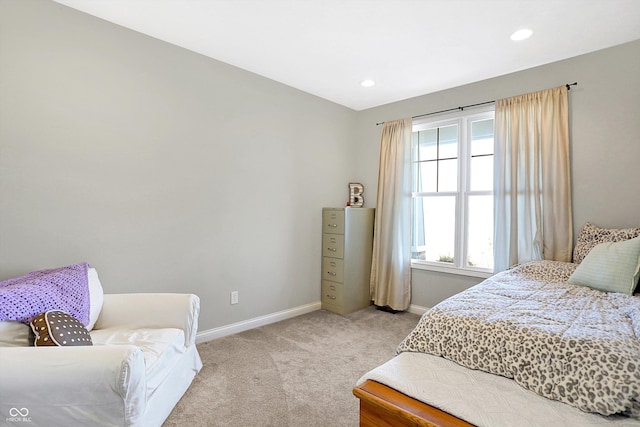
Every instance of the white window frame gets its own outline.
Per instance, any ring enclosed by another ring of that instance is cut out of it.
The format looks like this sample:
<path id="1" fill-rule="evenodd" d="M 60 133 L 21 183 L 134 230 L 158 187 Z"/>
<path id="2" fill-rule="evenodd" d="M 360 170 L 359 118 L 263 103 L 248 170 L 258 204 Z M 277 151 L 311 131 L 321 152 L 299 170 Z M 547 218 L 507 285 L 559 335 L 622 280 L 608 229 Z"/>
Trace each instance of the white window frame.
<path id="1" fill-rule="evenodd" d="M 458 125 L 458 192 L 411 192 L 412 199 L 423 196 L 450 196 L 455 195 L 457 203 L 455 225 L 456 230 L 454 252 L 459 256 L 455 257 L 455 265 L 438 262 L 414 259 L 411 260 L 411 267 L 417 269 L 484 278 L 489 277 L 493 274 L 492 269 L 465 266 L 467 257 L 468 223 L 468 199 L 470 195 L 492 195 L 494 191 L 470 191 L 470 155 L 469 151 L 471 138 L 469 122 L 490 118 L 495 119 L 495 107 L 492 105 L 477 109 L 472 113 L 461 111 L 436 118 L 430 117 L 413 120 L 412 132 L 455 124 Z M 412 221 L 414 225 L 413 211 L 412 207 Z M 415 159 L 411 158 L 412 166 Z"/>

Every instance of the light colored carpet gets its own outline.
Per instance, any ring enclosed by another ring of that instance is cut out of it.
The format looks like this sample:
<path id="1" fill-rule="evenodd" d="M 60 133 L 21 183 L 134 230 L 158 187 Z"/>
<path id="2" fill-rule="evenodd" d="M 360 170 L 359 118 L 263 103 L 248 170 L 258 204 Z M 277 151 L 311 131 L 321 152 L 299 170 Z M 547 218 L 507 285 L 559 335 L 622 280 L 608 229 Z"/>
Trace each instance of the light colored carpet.
<path id="1" fill-rule="evenodd" d="M 352 395 L 352 388 L 363 374 L 393 357 L 398 344 L 417 324 L 419 316 L 408 313 L 390 314 L 370 307 L 344 317 L 322 310 L 198 345 L 198 349 L 203 361 L 203 368 L 164 424 L 165 427 L 176 426 L 358 426 L 359 401 Z"/>

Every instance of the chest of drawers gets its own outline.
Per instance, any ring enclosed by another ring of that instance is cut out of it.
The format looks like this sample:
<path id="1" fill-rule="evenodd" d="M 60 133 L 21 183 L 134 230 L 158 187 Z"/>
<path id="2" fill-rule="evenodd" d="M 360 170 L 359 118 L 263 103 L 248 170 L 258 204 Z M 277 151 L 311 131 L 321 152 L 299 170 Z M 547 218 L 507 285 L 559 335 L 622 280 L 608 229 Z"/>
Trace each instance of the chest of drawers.
<path id="1" fill-rule="evenodd" d="M 323 208 L 322 217 L 322 273 L 321 284 L 322 296 L 321 301 L 323 309 L 344 315 L 366 307 L 371 304 L 369 285 L 373 240 L 374 208 Z"/>

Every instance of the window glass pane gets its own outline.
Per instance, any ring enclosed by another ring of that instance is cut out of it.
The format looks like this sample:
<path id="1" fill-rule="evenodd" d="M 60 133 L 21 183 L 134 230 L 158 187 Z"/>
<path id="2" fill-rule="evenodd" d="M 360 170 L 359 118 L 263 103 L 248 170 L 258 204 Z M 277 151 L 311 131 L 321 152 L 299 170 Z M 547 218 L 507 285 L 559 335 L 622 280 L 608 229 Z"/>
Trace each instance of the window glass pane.
<path id="1" fill-rule="evenodd" d="M 470 190 L 473 191 L 492 191 L 493 187 L 493 155 L 487 155 L 489 156 L 473 157 L 471 159 Z"/>
<path id="2" fill-rule="evenodd" d="M 419 160 L 432 160 L 437 159 L 437 129 L 434 128 L 418 132 L 419 138 Z"/>
<path id="3" fill-rule="evenodd" d="M 418 132 L 414 132 L 412 133 L 411 152 L 411 158 L 413 162 L 418 161 L 419 159 L 419 143 L 418 145 L 419 138 L 419 134 Z"/>
<path id="4" fill-rule="evenodd" d="M 475 121 L 471 123 L 471 156 L 483 155 L 488 154 L 493 154 L 494 148 L 493 129 L 494 123 L 494 119 L 487 119 L 485 120 Z"/>
<path id="5" fill-rule="evenodd" d="M 481 139 L 488 137 L 492 137 L 494 132 L 494 118 L 488 118 L 487 119 L 477 120 L 471 122 L 472 126 L 472 140 Z"/>
<path id="6" fill-rule="evenodd" d="M 419 192 L 437 192 L 437 161 L 430 161 L 428 162 L 424 162 L 414 163 L 414 168 L 413 172 L 414 176 L 414 191 Z"/>
<path id="7" fill-rule="evenodd" d="M 437 196 L 415 199 L 413 204 L 414 210 L 414 239 L 413 258 L 437 262 L 454 263 L 455 234 L 456 196 Z"/>
<path id="8" fill-rule="evenodd" d="M 439 159 L 457 158 L 458 154 L 458 125 L 452 125 L 439 128 Z"/>
<path id="9" fill-rule="evenodd" d="M 424 219 L 423 198 L 419 197 L 412 200 L 412 259 L 417 259 L 424 260 L 424 247 L 425 243 L 424 224 Z"/>
<path id="10" fill-rule="evenodd" d="M 457 191 L 458 175 L 457 158 L 452 160 L 442 160 L 438 162 L 439 169 L 438 172 L 438 192 L 444 192 Z"/>
<path id="11" fill-rule="evenodd" d="M 413 132 L 412 135 L 411 149 L 412 169 L 412 191 L 420 191 L 420 172 L 418 168 L 419 154 L 419 132 Z"/>
<path id="12" fill-rule="evenodd" d="M 469 196 L 468 201 L 468 231 L 467 254 L 467 265 L 471 267 L 493 269 L 493 196 L 486 195 L 480 196 Z"/>

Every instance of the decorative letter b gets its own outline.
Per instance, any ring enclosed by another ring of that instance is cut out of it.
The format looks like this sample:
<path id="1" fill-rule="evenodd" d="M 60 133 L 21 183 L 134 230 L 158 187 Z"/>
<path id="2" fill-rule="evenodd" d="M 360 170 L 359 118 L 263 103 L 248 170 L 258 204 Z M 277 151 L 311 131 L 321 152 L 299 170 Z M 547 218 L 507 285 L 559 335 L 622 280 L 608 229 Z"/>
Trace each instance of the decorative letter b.
<path id="1" fill-rule="evenodd" d="M 350 207 L 362 207 L 364 204 L 364 199 L 363 195 L 364 191 L 364 186 L 360 183 L 349 183 L 350 193 Z"/>

